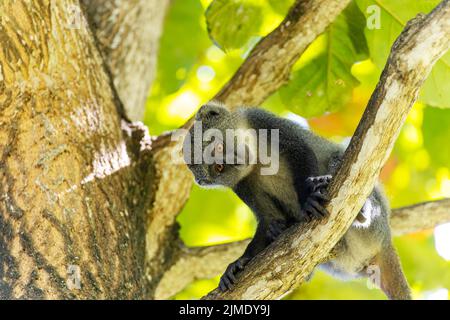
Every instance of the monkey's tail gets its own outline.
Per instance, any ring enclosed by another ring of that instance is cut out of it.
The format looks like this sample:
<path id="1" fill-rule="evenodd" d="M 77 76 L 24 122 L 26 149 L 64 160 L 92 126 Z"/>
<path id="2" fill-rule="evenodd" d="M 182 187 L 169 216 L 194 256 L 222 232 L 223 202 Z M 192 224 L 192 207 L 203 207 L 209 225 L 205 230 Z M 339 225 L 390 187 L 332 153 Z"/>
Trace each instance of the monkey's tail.
<path id="1" fill-rule="evenodd" d="M 375 263 L 380 267 L 380 281 L 379 285 L 388 298 L 392 300 L 411 300 L 411 294 L 409 285 L 403 272 L 399 258 L 393 245 L 389 242 L 375 258 Z"/>

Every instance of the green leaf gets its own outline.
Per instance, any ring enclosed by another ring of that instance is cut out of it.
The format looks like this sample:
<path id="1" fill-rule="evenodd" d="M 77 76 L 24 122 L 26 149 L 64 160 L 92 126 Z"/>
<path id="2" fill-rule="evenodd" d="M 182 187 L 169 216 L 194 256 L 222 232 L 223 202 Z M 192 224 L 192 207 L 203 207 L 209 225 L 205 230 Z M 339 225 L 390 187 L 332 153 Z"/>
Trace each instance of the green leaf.
<path id="1" fill-rule="evenodd" d="M 450 163 L 450 148 L 449 144 L 450 138 L 450 110 L 446 109 L 431 108 L 427 108 L 424 110 L 423 123 L 423 132 L 424 146 L 428 152 L 432 155 L 432 162 L 438 166 L 448 167 Z"/>
<path id="2" fill-rule="evenodd" d="M 368 51 L 363 32 L 365 22 L 364 17 L 355 4 L 351 3 L 337 19 L 330 26 L 321 39 L 316 40 L 325 42 L 323 52 L 305 64 L 298 70 L 294 72 L 289 83 L 280 90 L 280 95 L 284 104 L 305 117 L 320 115 L 327 111 L 334 111 L 344 106 L 351 98 L 353 88 L 359 84 L 358 80 L 351 74 L 351 67 L 356 62 L 367 58 Z"/>
<path id="3" fill-rule="evenodd" d="M 419 288 L 423 291 L 428 290 L 437 289 L 450 286 L 450 274 L 448 271 L 450 266 L 450 262 L 445 260 L 436 253 L 435 245 L 431 237 L 422 238 L 411 235 L 409 236 L 398 237 L 394 239 L 394 243 L 400 255 L 403 268 L 412 288 Z"/>
<path id="4" fill-rule="evenodd" d="M 160 90 L 159 95 L 165 95 L 170 94 L 178 90 L 185 81 L 187 75 L 197 60 L 199 55 L 211 44 L 201 24 L 201 20 L 203 17 L 203 9 L 198 0 L 174 0 L 171 5 L 164 24 L 164 32 L 161 40 L 158 61 L 158 68 L 157 81 Z"/>
<path id="5" fill-rule="evenodd" d="M 191 191 L 189 200 L 177 219 L 181 226 L 180 234 L 183 240 L 187 245 L 192 246 L 204 245 L 210 243 L 228 242 L 234 240 L 239 240 L 253 236 L 256 221 L 251 211 L 237 196 L 230 188 L 204 189 L 194 185 Z"/>
<path id="6" fill-rule="evenodd" d="M 438 61 L 436 63 L 427 79 L 424 83 L 421 91 L 419 100 L 431 106 L 439 107 L 444 108 L 450 108 L 450 53 L 447 53 Z"/>
<path id="7" fill-rule="evenodd" d="M 237 49 L 245 45 L 251 37 L 257 35 L 263 21 L 262 9 L 255 1 L 245 0 L 214 0 L 210 5 L 205 13 L 208 30 L 210 37 L 217 46 L 224 50 Z"/>
<path id="8" fill-rule="evenodd" d="M 288 12 L 288 9 L 294 4 L 295 0 L 268 0 L 268 2 L 271 7 L 276 13 L 284 15 Z"/>
<path id="9" fill-rule="evenodd" d="M 366 36 L 369 47 L 371 58 L 380 69 L 384 68 L 386 62 L 392 45 L 395 40 L 404 28 L 407 22 L 413 18 L 419 13 L 428 13 L 441 1 L 435 0 L 417 0 L 413 1 L 405 0 L 357 0 L 357 4 L 368 19 L 369 22 L 365 29 Z M 436 64 L 422 88 L 419 100 L 429 105 L 441 107 L 450 108 L 450 53 L 446 53 Z M 376 10 L 380 12 L 379 29 L 371 23 L 376 17 Z M 424 52 L 425 56 L 428 53 Z"/>

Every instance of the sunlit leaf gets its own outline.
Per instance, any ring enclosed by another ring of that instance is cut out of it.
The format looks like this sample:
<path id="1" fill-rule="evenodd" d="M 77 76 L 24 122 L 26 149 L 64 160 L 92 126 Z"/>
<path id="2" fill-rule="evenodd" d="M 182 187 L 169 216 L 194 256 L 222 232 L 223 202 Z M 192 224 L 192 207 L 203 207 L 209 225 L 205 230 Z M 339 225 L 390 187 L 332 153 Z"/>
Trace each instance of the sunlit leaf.
<path id="1" fill-rule="evenodd" d="M 432 162 L 438 165 L 448 167 L 450 164 L 450 110 L 434 108 L 427 108 L 424 110 L 423 127 L 424 146 L 432 156 Z"/>
<path id="2" fill-rule="evenodd" d="M 302 300 L 311 300 L 320 298 L 322 300 L 344 300 L 353 299 L 357 300 L 361 299 L 380 300 L 384 300 L 386 299 L 383 293 L 378 289 L 370 285 L 368 279 L 357 279 L 349 281 L 343 281 L 335 278 L 317 269 L 313 274 L 311 280 L 301 286 L 291 294 L 286 297 L 287 299 Z"/>
<path id="3" fill-rule="evenodd" d="M 395 245 L 400 254 L 404 271 L 412 287 L 416 287 L 422 290 L 427 290 L 450 286 L 450 262 L 446 261 L 437 254 L 432 237 L 426 236 L 417 237 L 411 236 L 408 236 L 395 239 Z"/>
<path id="4" fill-rule="evenodd" d="M 419 13 L 428 13 L 441 2 L 438 0 L 418 0 L 414 1 L 404 0 L 357 0 L 357 4 L 368 19 L 368 23 L 365 30 L 366 35 L 371 57 L 379 68 L 383 68 L 387 60 L 392 44 L 404 28 L 407 22 L 413 18 Z M 425 103 L 434 106 L 450 108 L 450 53 L 446 53 L 436 64 L 422 88 L 420 96 L 420 100 Z M 375 22 L 379 12 L 379 24 Z M 424 52 L 425 56 L 428 53 Z"/>
<path id="5" fill-rule="evenodd" d="M 290 7 L 294 4 L 295 0 L 268 0 L 269 5 L 271 6 L 274 11 L 280 14 L 285 15 Z"/>
<path id="6" fill-rule="evenodd" d="M 197 0 L 173 0 L 164 25 L 164 32 L 160 44 L 160 48 L 158 62 L 158 70 L 157 81 L 159 88 L 159 95 L 165 95 L 174 92 L 183 84 L 189 72 L 199 56 L 210 44 L 207 36 L 203 30 L 201 24 L 201 20 L 203 17 L 203 8 Z"/>
<path id="7" fill-rule="evenodd" d="M 173 0 L 163 32 L 157 79 L 153 83 L 152 95 L 148 101 L 145 121 L 152 135 L 181 126 L 180 117 L 185 113 L 190 97 L 203 102 L 211 98 L 231 77 L 244 57 L 243 53 L 252 43 L 249 39 L 255 35 L 262 36 L 277 26 L 293 0 L 242 0 L 237 2 L 262 7 L 262 24 L 247 36 L 239 50 L 224 52 L 212 45 L 207 33 L 203 8 L 210 4 L 211 0 Z M 449 173 L 450 110 L 427 108 L 417 103 L 411 110 L 384 171 L 385 190 L 393 207 L 409 205 L 442 196 Z M 189 200 L 178 218 L 181 227 L 180 236 L 187 246 L 207 245 L 251 237 L 255 229 L 255 220 L 249 208 L 230 190 L 205 190 L 195 186 Z M 351 63 L 367 56 L 363 34 L 365 21 L 350 19 L 347 23 L 345 46 L 352 46 L 353 61 L 346 61 L 344 70 L 351 66 L 352 74 L 362 83 L 353 90 L 351 101 L 335 112 L 308 120 L 311 130 L 336 141 L 353 133 L 381 72 L 379 65 L 383 67 L 392 42 L 403 27 L 390 34 L 386 31 L 378 43 L 372 44 L 384 60 L 372 62 L 369 58 L 358 64 Z M 423 297 L 424 292 L 450 287 L 450 264 L 437 254 L 433 240 L 433 233 L 430 231 L 394 239 L 406 275 L 417 298 Z M 366 279 L 344 282 L 316 270 L 312 279 L 286 298 L 291 299 L 386 299 L 379 289 L 368 289 Z M 327 73 L 322 70 L 320 75 L 315 74 L 327 61 L 327 35 L 323 35 L 307 50 L 293 70 L 309 67 L 307 82 L 328 83 Z M 322 100 L 307 101 L 298 98 L 299 106 L 283 105 L 278 91 L 262 105 L 280 115 L 285 115 L 289 110 L 302 111 L 307 102 L 312 115 L 329 110 L 328 105 L 321 106 Z M 208 280 L 196 281 L 178 295 L 178 299 L 198 299 L 217 286 L 218 277 Z M 391 14 L 406 22 L 412 15 L 404 16 L 409 7 L 417 7 L 420 2 L 428 2 L 430 10 L 436 0 L 368 1 L 366 2 L 393 5 Z M 216 75 L 212 81 L 204 82 L 198 76 L 197 71 L 205 66 L 213 68 Z M 222 30 L 227 33 L 235 22 L 231 20 Z M 430 90 L 430 98 L 440 98 L 439 93 Z M 334 79 L 343 77 L 339 74 L 330 74 Z M 321 58 L 323 65 L 312 60 Z M 340 98 L 342 104 L 346 99 L 344 94 Z M 436 78 L 442 86 L 444 80 Z M 341 42 L 339 38 L 331 46 Z M 360 9 L 366 13 L 366 6 Z M 352 78 L 349 83 L 356 84 Z M 320 110 L 315 109 L 315 102 Z"/>
<path id="8" fill-rule="evenodd" d="M 244 239 L 252 236 L 255 221 L 253 215 L 246 205 L 229 189 L 224 188 L 216 189 L 202 189 L 195 185 L 191 192 L 189 200 L 178 219 L 180 223 L 181 227 L 180 233 L 185 243 L 191 246 L 227 242 Z"/>
<path id="9" fill-rule="evenodd" d="M 206 18 L 209 35 L 216 45 L 225 50 L 235 49 L 240 48 L 246 44 L 252 36 L 257 35 L 263 20 L 262 9 L 255 1 L 243 0 L 214 0 L 208 8 L 205 14 Z"/>
<path id="10" fill-rule="evenodd" d="M 368 51 L 363 32 L 365 22 L 364 17 L 355 4 L 352 3 L 330 26 L 324 35 L 325 39 L 324 51 L 294 72 L 290 81 L 280 92 L 284 104 L 303 116 L 308 117 L 320 115 L 327 111 L 335 111 L 346 105 L 351 98 L 353 88 L 360 83 L 351 73 L 351 67 L 355 62 L 365 59 Z"/>

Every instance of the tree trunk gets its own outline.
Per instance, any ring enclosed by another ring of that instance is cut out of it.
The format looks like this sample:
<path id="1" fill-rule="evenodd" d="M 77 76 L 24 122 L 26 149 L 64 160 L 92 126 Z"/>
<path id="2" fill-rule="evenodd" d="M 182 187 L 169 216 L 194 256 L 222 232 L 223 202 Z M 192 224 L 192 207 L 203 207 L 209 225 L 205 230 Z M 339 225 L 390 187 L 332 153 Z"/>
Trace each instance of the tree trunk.
<path id="1" fill-rule="evenodd" d="M 151 201 L 151 195 L 146 183 L 152 179 L 151 161 L 143 161 L 146 154 L 140 152 L 140 140 L 145 132 L 121 119 L 117 110 L 117 105 L 103 61 L 77 2 L 69 1 L 2 1 L 0 5 L 1 19 L 0 36 L 2 47 L 0 53 L 0 298 L 142 298 L 146 295 L 145 266 L 145 211 Z"/>
<path id="2" fill-rule="evenodd" d="M 185 166 L 174 165 L 169 159 L 177 145 L 169 142 L 167 134 L 152 140 L 143 124 L 129 122 L 141 118 L 148 89 L 154 77 L 156 56 L 164 15 L 170 0 L 82 0 L 83 6 L 76 0 L 40 0 L 26 1 L 2 0 L 0 6 L 0 299 L 17 298 L 23 299 L 166 298 L 174 294 L 194 279 L 214 276 L 239 254 L 246 241 L 207 248 L 186 248 L 179 237 L 176 217 L 189 197 L 192 178 Z M 285 82 L 296 59 L 345 7 L 349 0 L 297 0 L 283 23 L 257 45 L 236 74 L 216 97 L 233 105 L 243 102 L 258 104 Z M 420 218 L 421 206 L 405 209 L 401 213 L 403 223 L 396 222 L 400 231 L 407 232 L 448 220 L 448 200 L 426 207 L 435 213 L 431 223 Z M 215 263 L 203 263 L 212 259 Z"/>
<path id="3" fill-rule="evenodd" d="M 104 55 L 104 60 L 111 72 L 113 83 L 123 104 L 128 118 L 134 121 L 141 120 L 144 114 L 146 100 L 150 86 L 156 73 L 156 63 L 160 37 L 166 10 L 169 4 L 169 0 L 117 0 L 113 1 L 97 0 L 82 0 L 91 27 L 97 39 L 100 51 Z"/>

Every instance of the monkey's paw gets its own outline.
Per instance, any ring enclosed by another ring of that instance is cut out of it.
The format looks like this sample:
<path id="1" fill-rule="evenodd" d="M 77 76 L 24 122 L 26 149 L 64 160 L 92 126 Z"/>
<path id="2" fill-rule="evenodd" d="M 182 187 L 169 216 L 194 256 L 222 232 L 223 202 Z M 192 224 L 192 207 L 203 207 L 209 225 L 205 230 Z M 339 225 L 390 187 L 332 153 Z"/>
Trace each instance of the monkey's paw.
<path id="1" fill-rule="evenodd" d="M 311 194 L 315 192 L 319 192 L 324 193 L 325 190 L 328 186 L 331 181 L 332 177 L 331 175 L 322 175 L 324 176 L 320 176 L 310 177 L 306 179 L 306 185 L 308 190 Z"/>
<path id="2" fill-rule="evenodd" d="M 243 270 L 245 266 L 249 261 L 251 259 L 249 259 L 245 257 L 242 257 L 237 260 L 229 265 L 224 273 L 221 278 L 218 286 L 221 291 L 224 292 L 232 288 L 232 287 L 236 282 L 236 274 Z"/>
<path id="3" fill-rule="evenodd" d="M 282 234 L 288 227 L 286 221 L 282 220 L 272 220 L 269 225 L 268 227 L 267 234 L 268 239 L 272 242 Z"/>
<path id="4" fill-rule="evenodd" d="M 325 206 L 329 201 L 329 197 L 326 193 L 326 189 L 331 181 L 332 175 L 325 175 L 323 176 L 311 177 L 306 180 L 307 187 L 309 192 L 309 196 L 306 200 L 303 210 L 306 214 L 306 220 L 309 221 L 313 219 L 321 219 L 329 217 L 329 213 Z"/>

